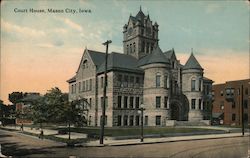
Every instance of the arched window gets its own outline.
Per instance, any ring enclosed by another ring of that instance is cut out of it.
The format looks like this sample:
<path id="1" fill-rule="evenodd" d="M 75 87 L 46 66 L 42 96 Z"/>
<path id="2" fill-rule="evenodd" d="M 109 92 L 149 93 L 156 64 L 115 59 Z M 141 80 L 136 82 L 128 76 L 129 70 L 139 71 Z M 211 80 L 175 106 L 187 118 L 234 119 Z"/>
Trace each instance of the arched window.
<path id="1" fill-rule="evenodd" d="M 158 72 L 156 75 L 156 87 L 160 87 L 160 82 L 161 76 Z"/>
<path id="2" fill-rule="evenodd" d="M 164 79 L 164 86 L 165 88 L 169 88 L 169 83 L 168 74 L 165 74 Z"/>
<path id="3" fill-rule="evenodd" d="M 195 79 L 191 79 L 191 91 L 195 91 L 196 89 L 196 85 L 195 87 L 196 81 Z"/>
<path id="4" fill-rule="evenodd" d="M 84 60 L 83 63 L 83 69 L 88 68 L 87 61 L 88 60 Z"/>

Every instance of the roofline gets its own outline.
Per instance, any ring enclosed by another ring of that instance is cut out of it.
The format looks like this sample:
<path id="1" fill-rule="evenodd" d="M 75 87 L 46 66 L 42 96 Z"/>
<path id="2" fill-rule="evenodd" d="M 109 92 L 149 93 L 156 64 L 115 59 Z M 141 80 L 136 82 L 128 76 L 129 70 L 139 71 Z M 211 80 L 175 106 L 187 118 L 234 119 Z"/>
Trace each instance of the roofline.
<path id="1" fill-rule="evenodd" d="M 135 73 L 139 73 L 143 74 L 144 72 L 143 71 L 138 69 L 138 70 L 133 69 L 129 69 L 116 67 L 113 67 L 109 69 L 108 68 L 107 72 L 116 71 L 118 70 L 119 71 L 131 72 Z M 100 72 L 95 73 L 98 75 L 104 73 L 104 71 L 102 71 Z"/>

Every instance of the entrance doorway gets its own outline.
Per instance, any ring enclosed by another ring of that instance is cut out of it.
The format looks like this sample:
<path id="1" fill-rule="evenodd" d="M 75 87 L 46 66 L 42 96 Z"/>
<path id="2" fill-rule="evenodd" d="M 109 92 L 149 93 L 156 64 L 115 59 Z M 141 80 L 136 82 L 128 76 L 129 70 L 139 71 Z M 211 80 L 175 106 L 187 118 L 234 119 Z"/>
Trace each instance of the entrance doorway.
<path id="1" fill-rule="evenodd" d="M 177 120 L 177 121 L 181 120 L 180 117 L 180 107 L 176 104 L 171 104 L 170 109 L 171 107 L 171 120 Z"/>

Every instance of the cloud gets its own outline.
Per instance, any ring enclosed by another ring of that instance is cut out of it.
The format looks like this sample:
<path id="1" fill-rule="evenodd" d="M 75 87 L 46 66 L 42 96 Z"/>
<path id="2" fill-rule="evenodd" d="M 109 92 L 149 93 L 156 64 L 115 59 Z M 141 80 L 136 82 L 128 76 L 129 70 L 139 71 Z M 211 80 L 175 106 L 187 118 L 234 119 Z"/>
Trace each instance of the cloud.
<path id="1" fill-rule="evenodd" d="M 70 27 L 75 30 L 81 32 L 83 29 L 80 25 L 67 18 L 54 17 L 57 19 L 63 22 Z"/>
<path id="2" fill-rule="evenodd" d="M 1 28 L 6 31 L 12 33 L 18 33 L 24 35 L 24 36 L 37 37 L 45 36 L 46 35 L 44 31 L 39 30 L 27 27 L 20 26 L 15 24 L 13 24 L 4 20 L 5 19 L 1 19 Z"/>
<path id="3" fill-rule="evenodd" d="M 208 77 L 216 82 L 215 83 L 215 84 L 222 83 L 233 80 L 238 80 L 242 79 L 249 78 L 249 56 L 248 52 L 239 51 L 235 51 L 231 49 L 211 49 L 203 48 L 196 51 L 194 49 L 194 54 L 196 58 L 200 64 L 204 69 L 204 76 Z M 176 54 L 183 65 L 184 64 L 185 64 L 190 55 L 190 54 L 183 53 L 179 53 L 177 52 Z"/>

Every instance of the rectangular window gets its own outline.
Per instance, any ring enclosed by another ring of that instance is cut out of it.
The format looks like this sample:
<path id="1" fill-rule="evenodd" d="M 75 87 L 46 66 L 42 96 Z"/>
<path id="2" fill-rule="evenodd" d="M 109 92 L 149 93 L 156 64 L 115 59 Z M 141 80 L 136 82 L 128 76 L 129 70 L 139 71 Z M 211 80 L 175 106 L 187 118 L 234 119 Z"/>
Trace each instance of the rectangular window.
<path id="1" fill-rule="evenodd" d="M 133 108 L 134 104 L 133 106 L 134 98 L 135 97 L 130 97 L 130 108 Z"/>
<path id="2" fill-rule="evenodd" d="M 83 89 L 81 90 L 85 91 L 85 81 L 83 81 Z"/>
<path id="3" fill-rule="evenodd" d="M 244 108 L 247 109 L 248 107 L 248 100 L 244 100 Z"/>
<path id="4" fill-rule="evenodd" d="M 200 78 L 199 83 L 199 91 L 201 91 L 202 84 L 202 80 Z"/>
<path id="5" fill-rule="evenodd" d="M 166 76 L 168 75 L 164 76 L 164 88 L 169 88 L 168 81 L 168 76 Z"/>
<path id="6" fill-rule="evenodd" d="M 124 96 L 124 108 L 128 108 L 128 103 L 127 105 L 128 101 L 128 97 L 126 96 Z"/>
<path id="7" fill-rule="evenodd" d="M 192 99 L 191 102 L 191 109 L 195 109 L 195 108 L 196 102 L 195 104 L 196 100 L 197 99 Z"/>
<path id="8" fill-rule="evenodd" d="M 121 108 L 122 97 L 120 96 L 118 96 L 118 108 Z"/>
<path id="9" fill-rule="evenodd" d="M 145 118 L 144 125 L 147 126 L 148 126 L 148 116 L 145 116 Z"/>
<path id="10" fill-rule="evenodd" d="M 128 125 L 128 116 L 126 114 L 123 119 L 123 123 L 125 127 L 126 126 Z"/>
<path id="11" fill-rule="evenodd" d="M 106 97 L 105 105 L 105 109 L 107 109 L 108 105 L 108 97 Z M 103 104 L 104 103 L 103 98 L 102 96 L 101 99 L 101 109 Z"/>
<path id="12" fill-rule="evenodd" d="M 191 91 L 195 91 L 195 80 L 192 80 L 191 83 Z"/>
<path id="13" fill-rule="evenodd" d="M 139 108 L 139 97 L 136 97 L 136 108 Z"/>
<path id="14" fill-rule="evenodd" d="M 133 126 L 134 118 L 133 114 L 132 116 L 130 116 L 129 122 L 129 126 Z"/>
<path id="15" fill-rule="evenodd" d="M 169 97 L 164 97 L 164 108 L 167 108 L 168 98 Z"/>
<path id="16" fill-rule="evenodd" d="M 245 91 L 245 95 L 248 95 L 248 88 L 246 88 Z"/>
<path id="17" fill-rule="evenodd" d="M 136 126 L 139 126 L 139 120 L 140 122 L 139 116 L 138 114 L 136 117 Z"/>
<path id="18" fill-rule="evenodd" d="M 89 88 L 89 80 L 87 80 L 86 83 L 86 89 L 88 92 Z"/>
<path id="19" fill-rule="evenodd" d="M 81 82 L 79 82 L 79 92 L 81 92 Z"/>
<path id="20" fill-rule="evenodd" d="M 156 125 L 161 125 L 161 117 L 162 116 L 158 115 L 156 117 Z"/>
<path id="21" fill-rule="evenodd" d="M 236 119 L 236 114 L 232 114 L 232 121 L 235 121 Z"/>
<path id="22" fill-rule="evenodd" d="M 101 84 L 100 82 L 101 85 L 101 88 L 103 88 L 104 84 L 104 79 L 105 78 L 101 77 L 101 82 L 100 80 Z"/>
<path id="23" fill-rule="evenodd" d="M 89 99 L 89 105 L 91 110 L 92 104 L 92 98 Z"/>
<path id="24" fill-rule="evenodd" d="M 118 119 L 117 126 L 121 126 L 121 115 L 118 115 Z"/>
<path id="25" fill-rule="evenodd" d="M 124 77 L 124 87 L 128 87 L 128 76 L 126 74 Z"/>
<path id="26" fill-rule="evenodd" d="M 156 108 L 160 108 L 161 106 L 161 97 L 160 96 L 156 96 Z"/>
<path id="27" fill-rule="evenodd" d="M 140 84 L 140 78 L 138 77 L 136 77 L 136 84 Z"/>
<path id="28" fill-rule="evenodd" d="M 161 76 L 160 75 L 156 75 L 156 87 L 160 87 L 160 78 Z"/>
<path id="29" fill-rule="evenodd" d="M 199 108 L 201 111 L 202 102 L 200 98 L 199 101 Z"/>
<path id="30" fill-rule="evenodd" d="M 89 89 L 91 92 L 92 88 L 92 79 L 90 79 L 90 83 L 88 84 L 90 84 Z"/>

